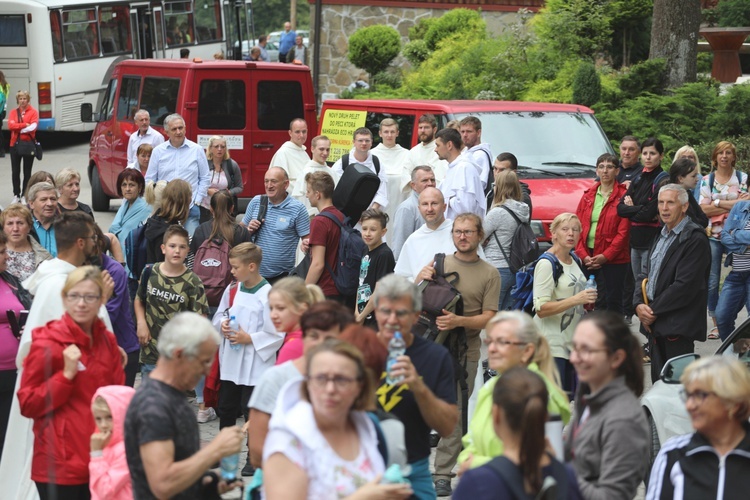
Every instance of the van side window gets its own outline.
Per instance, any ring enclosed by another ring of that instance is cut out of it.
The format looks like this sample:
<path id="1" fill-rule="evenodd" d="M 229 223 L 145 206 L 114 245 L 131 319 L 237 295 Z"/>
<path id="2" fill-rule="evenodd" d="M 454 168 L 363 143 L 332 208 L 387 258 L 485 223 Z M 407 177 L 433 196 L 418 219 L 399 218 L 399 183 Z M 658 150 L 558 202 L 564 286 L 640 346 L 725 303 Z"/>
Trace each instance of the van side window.
<path id="1" fill-rule="evenodd" d="M 122 80 L 122 86 L 118 102 L 117 115 L 118 121 L 133 121 L 135 112 L 138 110 L 138 100 L 141 82 L 140 77 L 126 76 Z"/>
<path id="2" fill-rule="evenodd" d="M 414 129 L 415 116 L 411 114 L 405 115 L 389 113 L 372 112 L 368 112 L 365 125 L 373 133 L 373 148 L 382 142 L 379 136 L 379 130 L 381 121 L 387 118 L 392 118 L 399 124 L 399 135 L 396 143 L 407 149 L 411 149 L 411 142 Z"/>
<path id="3" fill-rule="evenodd" d="M 246 127 L 246 102 L 245 83 L 241 80 L 203 80 L 200 85 L 200 93 L 198 109 L 198 129 L 219 129 L 240 130 Z"/>
<path id="4" fill-rule="evenodd" d="M 258 82 L 257 107 L 258 127 L 262 130 L 288 130 L 290 122 L 295 118 L 305 117 L 304 111 L 302 89 L 301 83 L 297 81 L 267 81 Z"/>
<path id="5" fill-rule="evenodd" d="M 151 117 L 151 125 L 162 125 L 165 118 L 170 114 L 175 113 L 180 87 L 180 79 L 164 78 L 146 77 L 144 81 L 140 107 L 148 111 Z"/>
<path id="6" fill-rule="evenodd" d="M 104 96 L 100 109 L 100 120 L 109 120 L 112 118 L 117 87 L 117 80 L 113 78 L 110 82 Z"/>

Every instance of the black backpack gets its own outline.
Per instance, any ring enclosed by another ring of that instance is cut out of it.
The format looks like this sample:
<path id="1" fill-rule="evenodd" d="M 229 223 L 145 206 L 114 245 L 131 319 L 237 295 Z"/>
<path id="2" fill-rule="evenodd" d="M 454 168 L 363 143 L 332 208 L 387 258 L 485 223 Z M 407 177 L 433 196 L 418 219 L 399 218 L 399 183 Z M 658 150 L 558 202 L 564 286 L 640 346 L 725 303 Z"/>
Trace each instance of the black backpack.
<path id="1" fill-rule="evenodd" d="M 496 231 L 492 233 L 506 261 L 511 272 L 515 274 L 519 270 L 530 263 L 535 261 L 539 256 L 539 246 L 537 238 L 533 230 L 528 222 L 521 221 L 516 214 L 505 205 L 499 206 L 508 212 L 517 223 L 511 242 L 509 256 L 504 250 L 497 236 Z"/>
<path id="2" fill-rule="evenodd" d="M 341 156 L 342 166 L 342 171 L 345 171 L 349 165 L 349 157 L 350 157 L 349 153 L 346 153 Z M 372 157 L 376 175 L 379 175 L 380 169 L 380 165 L 379 158 L 373 154 Z"/>
<path id="3" fill-rule="evenodd" d="M 367 252 L 367 246 L 363 241 L 360 232 L 349 226 L 346 219 L 343 224 L 334 214 L 326 212 L 321 212 L 316 216 L 322 216 L 335 222 L 340 227 L 340 235 L 338 247 L 337 267 L 335 272 L 325 261 L 325 266 L 332 277 L 336 288 L 341 295 L 345 297 L 353 297 L 359 285 L 359 275 L 362 256 Z"/>
<path id="4" fill-rule="evenodd" d="M 468 397 L 467 370 L 467 353 L 468 347 L 466 333 L 463 327 L 445 331 L 439 330 L 436 323 L 436 318 L 443 315 L 443 309 L 458 315 L 464 315 L 464 306 L 462 296 L 455 286 L 460 277 L 456 272 L 446 274 L 444 269 L 445 253 L 439 253 L 434 256 L 436 274 L 432 280 L 426 280 L 419 284 L 419 290 L 422 295 L 423 305 L 418 319 L 412 328 L 412 333 L 425 339 L 446 346 L 451 356 L 454 367 L 454 375 L 461 391 L 462 397 L 462 417 L 463 435 L 467 430 Z"/>

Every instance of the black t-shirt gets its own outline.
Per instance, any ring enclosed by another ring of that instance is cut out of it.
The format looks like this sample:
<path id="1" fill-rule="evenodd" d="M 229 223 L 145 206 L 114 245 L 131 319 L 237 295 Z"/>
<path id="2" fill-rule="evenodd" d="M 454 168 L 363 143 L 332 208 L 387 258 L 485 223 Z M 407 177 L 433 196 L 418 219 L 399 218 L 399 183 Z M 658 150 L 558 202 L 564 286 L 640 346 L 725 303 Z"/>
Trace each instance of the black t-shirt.
<path id="1" fill-rule="evenodd" d="M 140 446 L 151 442 L 171 440 L 174 444 L 174 462 L 186 460 L 200 449 L 198 424 L 194 413 L 182 392 L 171 386 L 157 380 L 146 378 L 136 392 L 128 408 L 125 421 L 125 434 L 124 439 L 128 466 L 130 470 L 134 496 L 137 500 L 148 499 L 156 499 L 149 487 L 140 453 Z M 194 499 L 200 497 L 200 479 L 187 489 L 172 498 L 179 499 Z"/>
<path id="2" fill-rule="evenodd" d="M 618 174 L 616 179 L 618 183 L 622 183 L 628 181 L 632 181 L 633 178 L 642 171 L 643 167 L 641 163 L 637 162 L 637 163 L 627 169 L 621 166 Z"/>
<path id="3" fill-rule="evenodd" d="M 73 209 L 68 209 L 58 203 L 58 207 L 61 212 L 59 213 L 80 211 L 85 213 L 89 215 L 94 219 L 94 214 L 90 206 L 86 204 L 79 201 L 77 208 Z"/>
<path id="4" fill-rule="evenodd" d="M 408 462 L 412 463 L 428 457 L 430 453 L 429 437 L 431 429 L 423 418 L 413 394 L 406 385 L 398 385 L 392 386 L 385 383 L 385 371 L 381 377 L 381 384 L 377 391 L 377 401 L 379 407 L 397 417 L 404 425 Z M 412 363 L 425 384 L 438 398 L 450 404 L 456 404 L 456 385 L 454 377 L 453 363 L 447 348 L 416 336 L 412 344 L 407 348 L 405 354 L 410 357 Z"/>
<path id="5" fill-rule="evenodd" d="M 357 307 L 360 312 L 364 309 L 375 288 L 376 282 L 383 277 L 394 272 L 395 264 L 395 260 L 392 252 L 387 244 L 383 243 L 372 250 L 367 252 L 362 258 L 360 270 L 359 287 L 357 291 Z M 372 314 L 366 318 L 365 325 L 377 329 L 377 325 Z"/>

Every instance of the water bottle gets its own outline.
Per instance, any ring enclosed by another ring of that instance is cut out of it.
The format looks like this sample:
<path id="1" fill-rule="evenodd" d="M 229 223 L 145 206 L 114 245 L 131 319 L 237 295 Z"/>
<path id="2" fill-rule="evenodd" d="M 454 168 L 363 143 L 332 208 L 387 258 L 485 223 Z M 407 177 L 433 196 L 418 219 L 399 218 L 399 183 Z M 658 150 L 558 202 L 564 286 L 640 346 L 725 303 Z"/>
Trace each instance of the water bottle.
<path id="1" fill-rule="evenodd" d="M 590 275 L 585 285 L 585 290 L 597 290 L 597 286 L 596 282 L 595 277 L 594 275 Z M 585 304 L 583 308 L 587 311 L 591 311 L 595 308 L 593 303 L 589 304 Z"/>
<path id="2" fill-rule="evenodd" d="M 386 383 L 390 385 L 395 385 L 403 380 L 403 376 L 393 377 L 390 375 L 392 365 L 396 362 L 398 357 L 405 354 L 406 346 L 401 333 L 397 331 L 388 344 L 388 355 L 386 363 Z"/>
<path id="3" fill-rule="evenodd" d="M 239 328 L 239 326 L 235 316 L 231 316 L 229 323 L 229 328 L 232 333 L 232 336 L 235 337 Z M 230 343 L 230 350 L 238 351 L 243 347 L 239 344 L 234 344 Z"/>
<path id="4" fill-rule="evenodd" d="M 239 454 L 233 454 L 228 456 L 221 458 L 220 463 L 220 471 L 222 479 L 229 483 L 234 482 L 237 478 L 237 472 L 239 460 Z"/>

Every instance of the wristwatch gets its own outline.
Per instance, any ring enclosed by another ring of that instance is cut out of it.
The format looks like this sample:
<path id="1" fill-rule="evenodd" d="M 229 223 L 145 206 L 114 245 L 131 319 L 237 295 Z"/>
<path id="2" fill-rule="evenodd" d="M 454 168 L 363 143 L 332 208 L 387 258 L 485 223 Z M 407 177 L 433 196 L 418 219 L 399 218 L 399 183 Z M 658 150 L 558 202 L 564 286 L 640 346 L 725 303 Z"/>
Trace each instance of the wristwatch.
<path id="1" fill-rule="evenodd" d="M 713 201 L 715 202 L 713 203 L 715 207 L 719 208 L 719 205 L 720 201 L 721 200 L 717 199 Z"/>

